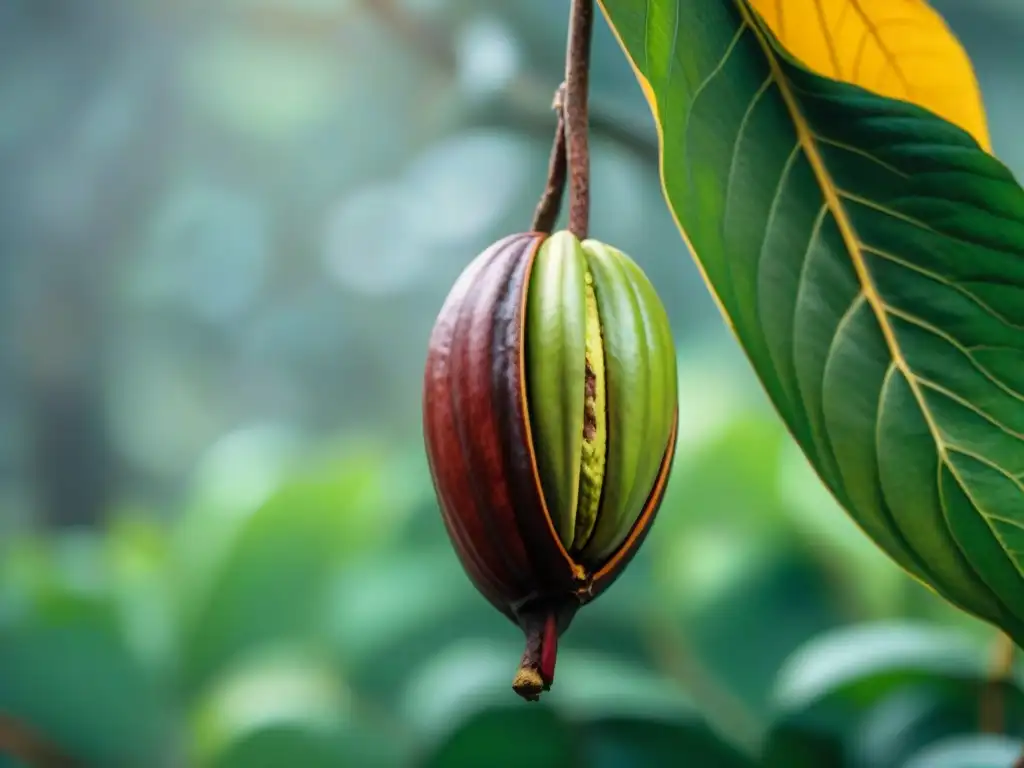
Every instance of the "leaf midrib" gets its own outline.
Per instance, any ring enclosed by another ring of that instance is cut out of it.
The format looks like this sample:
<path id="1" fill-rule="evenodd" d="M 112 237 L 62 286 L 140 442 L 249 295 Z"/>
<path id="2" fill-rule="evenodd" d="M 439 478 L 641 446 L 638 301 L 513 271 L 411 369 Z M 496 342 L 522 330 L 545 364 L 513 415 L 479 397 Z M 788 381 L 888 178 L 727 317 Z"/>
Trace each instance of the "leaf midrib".
<path id="1" fill-rule="evenodd" d="M 860 241 L 850 221 L 837 191 L 838 187 L 826 167 L 810 129 L 775 54 L 763 31 L 744 0 L 734 0 L 746 24 L 751 28 L 763 51 L 773 79 L 792 118 L 798 140 L 817 179 L 826 203 L 833 216 L 859 280 L 864 297 L 875 315 L 895 365 L 910 385 L 938 449 L 945 463 L 945 443 L 937 424 L 916 384 L 911 381 L 914 377 L 887 317 L 886 306 L 877 289 L 860 251 Z"/>

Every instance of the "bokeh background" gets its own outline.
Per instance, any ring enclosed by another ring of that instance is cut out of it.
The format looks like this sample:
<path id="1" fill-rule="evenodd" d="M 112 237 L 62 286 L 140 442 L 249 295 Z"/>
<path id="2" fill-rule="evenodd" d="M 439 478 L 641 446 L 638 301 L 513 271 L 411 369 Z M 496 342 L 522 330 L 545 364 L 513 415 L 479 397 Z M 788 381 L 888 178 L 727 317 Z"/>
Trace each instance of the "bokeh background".
<path id="1" fill-rule="evenodd" d="M 781 426 L 700 280 L 660 196 L 654 127 L 632 74 L 602 18 L 598 18 L 593 65 L 593 234 L 633 255 L 660 289 L 678 341 L 682 425 L 673 480 L 654 532 L 624 578 L 578 617 L 563 643 L 556 686 L 543 704 L 526 706 L 509 689 L 523 642 L 518 630 L 487 606 L 464 577 L 441 526 L 421 443 L 420 392 L 427 334 L 445 295 L 465 263 L 496 237 L 526 228 L 543 183 L 553 124 L 550 96 L 562 76 L 565 0 L 0 0 L 0 767 L 27 766 L 25 736 L 100 768 L 318 768 L 322 766 L 741 766 L 759 743 L 777 768 L 932 766 L 921 752 L 983 728 L 1024 737 L 1024 701 L 1017 686 L 985 684 L 996 633 L 945 605 L 880 554 L 835 505 Z M 995 151 L 1024 179 L 1024 5 L 1018 0 L 935 0 L 973 57 L 989 113 Z M 1020 752 L 1008 735 L 985 738 L 988 757 Z"/>

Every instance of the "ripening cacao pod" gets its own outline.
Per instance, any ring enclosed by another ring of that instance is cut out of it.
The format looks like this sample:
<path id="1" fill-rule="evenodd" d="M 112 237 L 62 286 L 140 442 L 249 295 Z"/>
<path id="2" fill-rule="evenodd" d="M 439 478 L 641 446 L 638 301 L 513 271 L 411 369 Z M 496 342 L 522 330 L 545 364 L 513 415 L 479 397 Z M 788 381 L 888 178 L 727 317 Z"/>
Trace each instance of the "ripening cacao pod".
<path id="1" fill-rule="evenodd" d="M 477 589 L 526 634 L 527 648 L 512 687 L 527 700 L 536 700 L 553 682 L 557 642 L 580 606 L 595 598 L 617 578 L 644 540 L 662 499 L 675 447 L 678 420 L 675 351 L 667 315 L 651 284 L 637 265 L 622 252 L 593 240 L 582 241 L 565 231 L 549 235 L 531 232 L 504 237 L 480 254 L 458 278 L 439 314 L 430 339 L 424 386 L 424 433 L 428 458 L 445 525 L 463 566 Z"/>

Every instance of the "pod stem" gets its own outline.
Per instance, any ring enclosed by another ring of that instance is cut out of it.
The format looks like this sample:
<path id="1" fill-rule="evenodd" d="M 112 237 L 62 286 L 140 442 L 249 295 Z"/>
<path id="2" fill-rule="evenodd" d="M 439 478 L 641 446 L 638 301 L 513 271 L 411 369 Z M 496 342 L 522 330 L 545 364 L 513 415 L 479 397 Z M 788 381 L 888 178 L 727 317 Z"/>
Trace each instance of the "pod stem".
<path id="1" fill-rule="evenodd" d="M 557 123 L 555 137 L 550 155 L 546 188 L 535 212 L 531 229 L 532 231 L 550 234 L 559 216 L 567 177 L 567 164 L 564 103 L 566 87 L 564 81 L 556 91 L 551 108 L 557 113 Z"/>
<path id="2" fill-rule="evenodd" d="M 590 168 L 588 138 L 589 110 L 588 106 L 589 72 L 594 11 L 593 0 L 572 0 L 566 54 L 565 79 L 556 91 L 552 106 L 557 116 L 556 132 L 549 160 L 546 188 L 536 209 L 531 227 L 534 232 L 551 233 L 560 214 L 567 177 L 570 189 L 569 229 L 580 240 L 586 239 L 588 233 L 590 200 L 589 181 Z"/>
<path id="3" fill-rule="evenodd" d="M 590 169 L 588 139 L 588 104 L 589 72 L 594 14 L 594 0 L 572 0 L 566 56 L 565 93 L 564 110 L 570 193 L 569 230 L 580 240 L 586 239 L 589 226 L 590 192 Z"/>
<path id="4" fill-rule="evenodd" d="M 542 692 L 549 690 L 553 684 L 559 632 L 557 616 L 553 610 L 542 614 L 537 614 L 524 617 L 522 624 L 526 639 L 526 647 L 513 682 L 513 690 L 527 701 L 538 701 Z"/>

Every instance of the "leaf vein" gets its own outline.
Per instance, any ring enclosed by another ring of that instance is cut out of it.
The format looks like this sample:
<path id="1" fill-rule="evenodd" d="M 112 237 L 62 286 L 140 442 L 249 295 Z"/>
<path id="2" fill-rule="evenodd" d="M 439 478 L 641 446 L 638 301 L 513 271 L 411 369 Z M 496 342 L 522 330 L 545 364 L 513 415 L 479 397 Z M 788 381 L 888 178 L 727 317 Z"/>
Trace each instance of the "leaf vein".
<path id="1" fill-rule="evenodd" d="M 834 72 L 834 76 L 840 79 L 843 77 L 841 65 L 836 49 L 835 40 L 828 33 L 828 24 L 823 5 L 821 0 L 813 0 L 821 29 L 821 33 L 825 40 L 829 56 Z"/>
<path id="2" fill-rule="evenodd" d="M 935 271 L 906 260 L 887 251 L 865 243 L 861 243 L 863 250 L 901 267 L 915 272 L 955 290 L 970 300 L 986 313 L 1008 327 L 1019 330 L 1024 330 L 1024 326 L 1011 321 L 972 292 L 957 282 L 944 277 Z"/>
<path id="3" fill-rule="evenodd" d="M 698 101 L 705 92 L 707 88 L 724 69 L 747 29 L 747 24 L 740 24 L 725 51 L 717 63 L 702 80 L 694 90 L 691 100 L 684 131 L 684 143 L 688 137 L 687 130 L 690 124 L 689 118 L 695 110 Z M 672 59 L 675 60 L 675 45 L 674 43 Z M 679 18 L 677 15 L 677 33 L 678 31 Z"/>
<path id="4" fill-rule="evenodd" d="M 862 157 L 895 174 L 905 179 L 911 178 L 910 175 L 882 160 L 875 155 L 867 151 L 833 139 L 812 132 L 811 136 L 820 143 L 834 147 Z"/>
<path id="5" fill-rule="evenodd" d="M 880 50 L 887 61 L 888 67 L 892 68 L 903 85 L 906 93 L 908 93 L 913 89 L 893 53 L 882 39 L 880 32 L 886 22 L 875 23 L 861 6 L 859 0 L 850 0 L 870 35 L 875 39 Z"/>
<path id="6" fill-rule="evenodd" d="M 643 44 L 644 48 L 645 70 L 646 77 L 651 78 L 650 53 L 650 30 L 652 21 L 651 6 L 653 0 L 646 0 L 644 14 L 644 40 Z"/>
<path id="7" fill-rule="evenodd" d="M 970 450 L 956 444 L 948 444 L 947 448 L 950 453 L 957 453 L 974 460 L 995 471 L 1010 481 L 1024 495 L 1024 483 L 1014 475 L 983 455 Z M 977 503 L 962 480 L 958 480 L 961 484 L 964 491 L 978 510 L 987 520 L 992 517 L 982 509 L 981 505 Z"/>
<path id="8" fill-rule="evenodd" d="M 747 24 L 743 23 L 739 26 L 716 65 L 705 76 L 694 91 L 683 122 L 682 135 L 684 150 L 688 158 L 692 149 L 692 143 L 690 139 L 690 129 L 693 124 L 692 117 L 695 111 L 699 100 L 710 84 L 723 70 L 742 37 L 747 28 Z M 688 187 L 692 194 L 694 188 L 693 171 L 694 161 L 686 162 L 686 171 Z M 673 42 L 673 51 L 669 74 L 666 79 L 671 82 L 671 69 L 675 61 L 675 49 L 678 38 L 680 14 L 677 14 L 676 37 Z M 674 91 L 670 86 L 669 93 Z"/>
<path id="9" fill-rule="evenodd" d="M 1019 432 L 1002 423 L 996 418 L 958 394 L 932 380 L 912 372 L 915 379 L 923 386 L 930 389 L 974 413 L 1006 434 L 1024 442 L 1024 433 Z"/>
<path id="10" fill-rule="evenodd" d="M 1000 515 L 989 513 L 987 514 L 988 519 L 999 522 L 1024 530 L 1024 522 L 1016 520 Z M 1024 551 L 1020 550 L 1012 550 L 1016 555 L 1024 554 Z"/>
<path id="11" fill-rule="evenodd" d="M 843 6 L 836 20 L 836 26 L 834 30 L 829 33 L 834 37 L 838 39 L 845 23 L 849 16 L 848 12 L 850 8 L 851 4 L 847 1 Z"/>
<path id="12" fill-rule="evenodd" d="M 822 227 L 829 212 L 828 203 L 823 203 L 814 221 L 806 249 L 802 258 L 800 272 L 798 277 L 797 288 L 794 303 L 792 323 L 793 333 L 793 345 L 791 352 L 793 369 L 796 369 L 796 354 L 795 345 L 797 318 L 807 284 L 807 273 L 812 251 L 820 235 Z"/>
<path id="13" fill-rule="evenodd" d="M 931 233 L 946 240 L 973 248 L 984 248 L 988 250 L 1017 258 L 1021 256 L 1020 251 L 1001 248 L 996 248 L 984 243 L 969 240 L 938 230 L 921 220 L 889 207 L 840 188 L 836 188 L 838 196 L 863 207 L 869 208 L 917 228 Z"/>
<path id="14" fill-rule="evenodd" d="M 728 219 L 732 191 L 740 154 L 740 147 L 751 118 L 757 105 L 772 83 L 772 79 L 767 77 L 752 97 L 741 119 L 735 139 L 733 143 L 730 160 L 730 164 L 725 187 L 725 208 L 723 214 L 723 225 Z"/>
<path id="15" fill-rule="evenodd" d="M 826 380 L 829 369 L 831 365 L 841 337 L 846 331 L 856 313 L 866 300 L 865 294 L 862 291 L 857 293 L 841 317 L 837 325 L 829 345 L 822 370 L 822 387 L 824 390 L 824 384 Z"/>
<path id="16" fill-rule="evenodd" d="M 1013 398 L 1024 402 L 1024 394 L 1010 386 L 997 377 L 971 355 L 966 346 L 944 331 L 914 315 L 892 305 L 886 305 L 886 311 L 890 314 L 933 334 L 948 343 L 965 356 L 978 371 L 997 387 Z"/>

